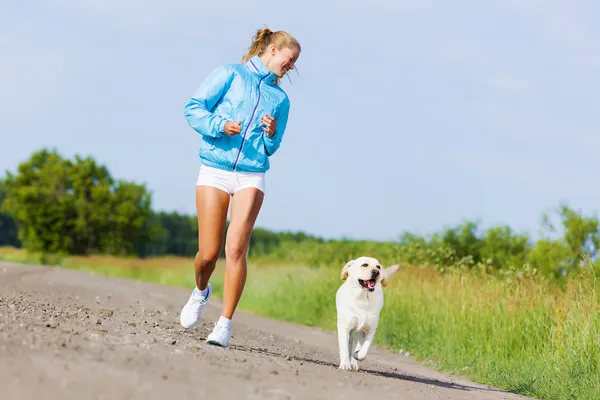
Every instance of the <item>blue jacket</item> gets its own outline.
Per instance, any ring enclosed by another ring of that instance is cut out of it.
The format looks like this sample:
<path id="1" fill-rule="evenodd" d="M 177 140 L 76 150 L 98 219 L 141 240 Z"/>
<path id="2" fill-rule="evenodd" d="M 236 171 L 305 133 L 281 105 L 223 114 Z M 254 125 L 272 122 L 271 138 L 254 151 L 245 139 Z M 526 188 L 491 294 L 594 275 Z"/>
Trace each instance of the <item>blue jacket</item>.
<path id="1" fill-rule="evenodd" d="M 201 135 L 201 146 L 199 155 L 203 164 L 220 169 L 250 172 L 265 172 L 270 168 L 269 159 L 279 148 L 286 128 L 290 104 L 287 94 L 274 82 L 276 75 L 267 68 L 259 57 L 255 56 L 243 64 L 229 64 L 215 68 L 200 85 L 185 106 L 185 116 L 189 125 Z M 276 134 L 271 138 L 262 129 L 261 119 L 265 114 L 269 114 L 276 119 Z M 237 122 L 241 120 L 241 133 L 231 136 L 224 133 L 224 126 L 227 121 Z"/>

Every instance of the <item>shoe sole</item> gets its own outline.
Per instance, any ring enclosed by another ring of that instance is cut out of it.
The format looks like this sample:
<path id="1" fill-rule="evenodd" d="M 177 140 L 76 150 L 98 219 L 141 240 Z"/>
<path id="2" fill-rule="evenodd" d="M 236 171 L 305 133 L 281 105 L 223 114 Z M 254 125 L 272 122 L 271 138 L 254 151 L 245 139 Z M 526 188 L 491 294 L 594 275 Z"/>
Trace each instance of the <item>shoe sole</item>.
<path id="1" fill-rule="evenodd" d="M 207 340 L 207 343 L 213 345 L 224 348 L 228 348 L 230 346 L 224 346 L 219 342 L 215 340 Z"/>

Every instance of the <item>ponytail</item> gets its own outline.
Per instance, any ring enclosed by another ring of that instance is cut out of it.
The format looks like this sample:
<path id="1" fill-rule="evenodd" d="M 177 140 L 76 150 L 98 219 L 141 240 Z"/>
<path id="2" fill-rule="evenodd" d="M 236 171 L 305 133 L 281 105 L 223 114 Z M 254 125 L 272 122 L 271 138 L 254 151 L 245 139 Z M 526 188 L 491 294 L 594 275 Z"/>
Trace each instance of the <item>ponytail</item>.
<path id="1" fill-rule="evenodd" d="M 265 27 L 258 30 L 253 38 L 252 43 L 247 53 L 242 56 L 242 62 L 245 62 L 257 55 L 260 55 L 269 45 L 271 41 L 271 36 L 275 33 L 268 28 L 269 27 Z"/>

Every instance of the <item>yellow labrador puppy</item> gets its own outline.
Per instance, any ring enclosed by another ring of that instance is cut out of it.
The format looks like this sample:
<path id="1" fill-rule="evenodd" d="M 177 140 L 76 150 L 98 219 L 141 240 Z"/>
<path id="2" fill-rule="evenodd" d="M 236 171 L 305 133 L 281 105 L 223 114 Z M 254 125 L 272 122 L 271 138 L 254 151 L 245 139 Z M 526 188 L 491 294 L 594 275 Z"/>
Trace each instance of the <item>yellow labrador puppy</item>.
<path id="1" fill-rule="evenodd" d="M 341 277 L 345 282 L 341 285 L 336 294 L 337 324 L 340 358 L 339 370 L 358 370 L 358 362 L 365 359 L 373 341 L 378 324 L 380 312 L 384 303 L 383 287 L 387 286 L 389 279 L 399 270 L 399 265 L 393 265 L 385 269 L 377 259 L 369 257 L 362 257 L 347 262 L 342 271 Z M 356 348 L 352 351 L 355 332 L 358 336 L 358 342 Z"/>

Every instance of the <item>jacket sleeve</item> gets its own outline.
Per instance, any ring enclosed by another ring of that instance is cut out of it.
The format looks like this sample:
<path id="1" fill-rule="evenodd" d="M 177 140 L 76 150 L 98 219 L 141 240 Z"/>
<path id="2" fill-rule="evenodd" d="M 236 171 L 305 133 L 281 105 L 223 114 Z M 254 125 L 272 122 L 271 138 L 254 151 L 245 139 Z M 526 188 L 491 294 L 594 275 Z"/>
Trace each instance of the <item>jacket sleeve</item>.
<path id="1" fill-rule="evenodd" d="M 199 133 L 206 136 L 215 137 L 224 132 L 224 126 L 228 119 L 212 113 L 212 110 L 228 88 L 230 83 L 231 73 L 228 68 L 222 66 L 213 70 L 200 85 L 185 106 L 184 110 L 187 121 L 190 126 Z"/>
<path id="2" fill-rule="evenodd" d="M 285 132 L 288 120 L 289 110 L 290 104 L 287 98 L 286 101 L 282 104 L 281 109 L 279 115 L 276 119 L 276 130 L 275 134 L 271 138 L 265 131 L 263 134 L 266 152 L 267 156 L 272 156 L 279 148 L 282 141 L 283 136 Z"/>

